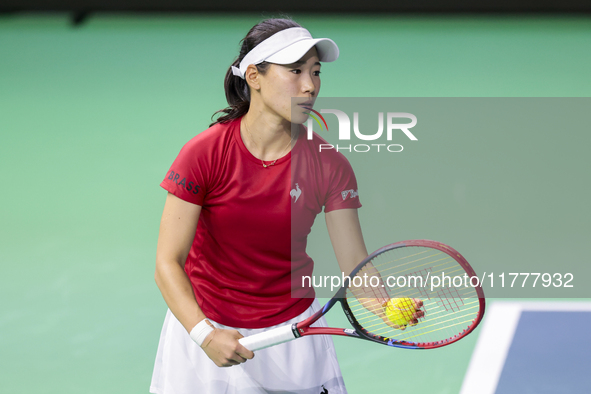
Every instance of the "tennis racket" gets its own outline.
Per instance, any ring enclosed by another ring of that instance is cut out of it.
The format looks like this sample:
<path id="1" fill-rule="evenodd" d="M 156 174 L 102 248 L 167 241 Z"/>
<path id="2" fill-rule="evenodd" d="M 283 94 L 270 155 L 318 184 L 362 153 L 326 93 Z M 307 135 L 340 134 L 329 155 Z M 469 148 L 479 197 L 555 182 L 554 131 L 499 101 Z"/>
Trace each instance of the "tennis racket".
<path id="1" fill-rule="evenodd" d="M 265 332 L 242 338 L 238 341 L 249 350 L 255 351 L 309 335 L 338 335 L 362 339 L 394 347 L 413 349 L 429 349 L 442 347 L 458 341 L 474 330 L 483 318 L 485 307 L 484 292 L 475 279 L 476 273 L 461 254 L 445 244 L 428 240 L 409 240 L 388 245 L 374 252 L 361 262 L 348 276 L 350 280 L 345 279 L 344 284 L 323 308 L 308 318 L 296 324 L 282 326 Z M 339 301 L 350 323 L 353 328 L 310 327 L 313 323 L 328 312 Z M 399 300 L 412 300 L 412 308 L 401 308 Z"/>

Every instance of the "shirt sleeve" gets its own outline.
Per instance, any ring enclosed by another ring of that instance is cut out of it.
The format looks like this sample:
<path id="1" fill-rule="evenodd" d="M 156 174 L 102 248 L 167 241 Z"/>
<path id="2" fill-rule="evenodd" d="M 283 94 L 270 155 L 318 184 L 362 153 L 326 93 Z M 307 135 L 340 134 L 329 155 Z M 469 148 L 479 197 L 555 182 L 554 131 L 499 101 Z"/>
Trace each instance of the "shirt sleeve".
<path id="1" fill-rule="evenodd" d="M 329 172 L 329 181 L 328 192 L 326 196 L 324 212 L 327 212 L 339 209 L 359 208 L 362 206 L 359 199 L 358 188 L 356 178 L 353 170 L 349 162 L 342 153 L 335 152 L 332 165 L 334 170 Z"/>
<path id="2" fill-rule="evenodd" d="M 208 188 L 208 176 L 211 171 L 211 157 L 205 149 L 205 144 L 199 142 L 199 135 L 190 141 L 183 147 L 171 166 L 160 186 L 171 193 L 183 200 L 198 205 L 203 205 Z"/>

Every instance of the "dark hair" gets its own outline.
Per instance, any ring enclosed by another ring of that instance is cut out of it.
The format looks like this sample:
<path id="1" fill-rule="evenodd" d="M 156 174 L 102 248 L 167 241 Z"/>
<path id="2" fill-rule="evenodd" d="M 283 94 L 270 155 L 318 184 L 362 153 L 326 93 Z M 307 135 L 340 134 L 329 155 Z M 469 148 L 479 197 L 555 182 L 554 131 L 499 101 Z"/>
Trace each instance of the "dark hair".
<path id="1" fill-rule="evenodd" d="M 225 77 L 224 83 L 225 93 L 229 107 L 217 111 L 212 115 L 212 119 L 217 113 L 223 113 L 227 114 L 217 118 L 214 122 L 210 124 L 210 127 L 218 123 L 225 123 L 241 117 L 247 113 L 250 105 L 250 94 L 249 87 L 245 80 L 237 76 L 233 75 L 231 67 L 229 67 Z M 240 41 L 241 49 L 238 57 L 231 65 L 239 68 L 240 63 L 245 56 L 249 52 L 261 42 L 278 32 L 289 28 L 301 26 L 292 20 L 287 18 L 277 19 L 273 18 L 264 20 L 252 27 L 246 36 Z M 267 71 L 271 63 L 263 62 L 256 66 L 258 71 L 264 76 Z"/>

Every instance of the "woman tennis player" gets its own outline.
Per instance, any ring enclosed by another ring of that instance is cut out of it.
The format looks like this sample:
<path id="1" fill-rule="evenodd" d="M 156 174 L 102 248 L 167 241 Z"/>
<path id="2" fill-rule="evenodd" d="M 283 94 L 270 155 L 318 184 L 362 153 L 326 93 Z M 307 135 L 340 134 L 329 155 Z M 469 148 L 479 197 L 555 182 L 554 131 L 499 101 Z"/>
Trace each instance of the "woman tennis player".
<path id="1" fill-rule="evenodd" d="M 313 39 L 308 31 L 289 19 L 268 19 L 254 26 L 242 41 L 240 55 L 228 71 L 225 80 L 226 97 L 230 106 L 211 126 L 188 142 L 175 160 L 161 185 L 168 192 L 159 232 L 155 279 L 169 308 L 162 329 L 150 391 L 160 394 L 213 393 L 346 393 L 331 337 L 311 336 L 252 353 L 239 343 L 238 339 L 281 325 L 300 321 L 320 309 L 311 289 L 297 288 L 300 283 L 291 276 L 312 275 L 313 262 L 306 252 L 306 240 L 316 215 L 324 210 L 329 234 L 341 269 L 347 274 L 367 256 L 357 214 L 360 205 L 354 173 L 343 155 L 333 151 L 318 152 L 318 144 L 326 142 L 316 135 L 309 141 L 305 132 L 292 133 L 292 124 L 301 125 L 319 93 L 321 62 L 335 62 L 339 53 L 337 45 L 328 38 Z M 317 325 L 327 325 L 322 319 Z"/>

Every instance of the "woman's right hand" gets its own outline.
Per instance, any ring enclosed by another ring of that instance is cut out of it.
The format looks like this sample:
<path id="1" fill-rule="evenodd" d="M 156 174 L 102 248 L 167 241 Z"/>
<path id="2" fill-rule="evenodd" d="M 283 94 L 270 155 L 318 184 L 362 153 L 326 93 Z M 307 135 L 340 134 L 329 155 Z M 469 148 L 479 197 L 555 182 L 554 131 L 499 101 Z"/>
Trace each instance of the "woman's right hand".
<path id="1" fill-rule="evenodd" d="M 242 363 L 254 357 L 254 353 L 240 344 L 238 340 L 243 337 L 237 330 L 231 329 L 224 329 L 216 328 L 203 340 L 202 348 L 210 359 L 219 367 L 228 367 Z"/>

